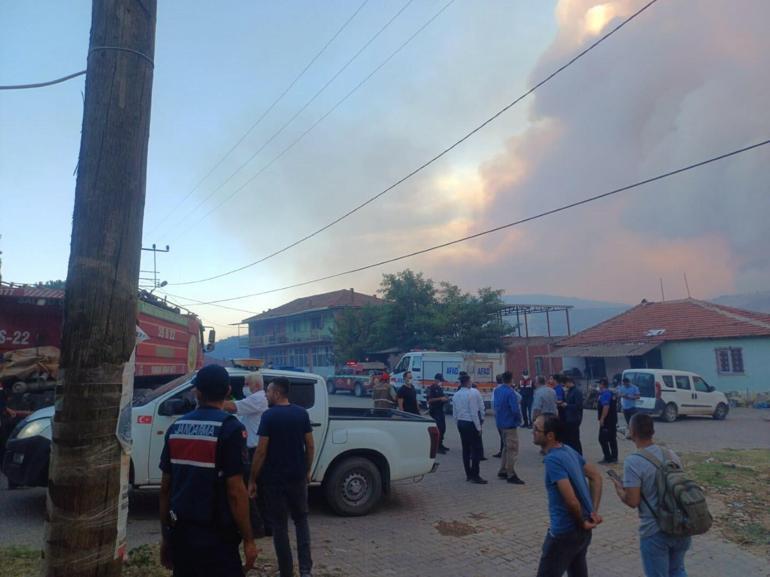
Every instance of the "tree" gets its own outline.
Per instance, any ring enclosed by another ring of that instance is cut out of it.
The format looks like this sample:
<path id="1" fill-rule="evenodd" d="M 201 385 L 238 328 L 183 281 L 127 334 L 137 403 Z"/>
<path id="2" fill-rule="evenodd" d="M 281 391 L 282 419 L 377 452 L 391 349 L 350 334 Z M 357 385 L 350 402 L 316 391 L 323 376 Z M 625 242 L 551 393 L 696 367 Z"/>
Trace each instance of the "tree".
<path id="1" fill-rule="evenodd" d="M 51 280 L 47 281 L 41 282 L 36 283 L 37 286 L 43 288 L 57 289 L 61 290 L 65 289 L 66 282 L 63 280 Z"/>
<path id="2" fill-rule="evenodd" d="M 121 448 L 116 432 L 119 415 L 130 390 L 123 391 L 124 369 L 135 346 L 138 281 L 145 193 L 156 14 L 156 0 L 104 0 L 93 2 L 91 33 L 69 265 L 65 296 L 60 381 L 57 393 L 48 492 L 48 517 L 45 540 L 45 574 L 49 577 L 111 577 L 121 575 L 126 518 L 121 516 L 121 493 L 127 490 L 129 456 Z"/>
<path id="3" fill-rule="evenodd" d="M 358 309 L 346 309 L 337 316 L 335 326 L 332 330 L 334 341 L 334 359 L 336 364 L 340 365 L 350 360 L 362 360 L 366 358 L 367 354 L 374 350 L 379 350 L 382 340 L 381 336 L 384 305 L 376 306 L 368 305 Z"/>
<path id="4" fill-rule="evenodd" d="M 416 347 L 429 348 L 436 345 L 436 290 L 432 280 L 424 278 L 422 274 L 408 269 L 398 273 L 384 275 L 379 291 L 385 300 L 389 303 L 384 313 L 383 326 L 383 336 L 387 344 L 383 348 L 396 346 L 406 351 Z"/>

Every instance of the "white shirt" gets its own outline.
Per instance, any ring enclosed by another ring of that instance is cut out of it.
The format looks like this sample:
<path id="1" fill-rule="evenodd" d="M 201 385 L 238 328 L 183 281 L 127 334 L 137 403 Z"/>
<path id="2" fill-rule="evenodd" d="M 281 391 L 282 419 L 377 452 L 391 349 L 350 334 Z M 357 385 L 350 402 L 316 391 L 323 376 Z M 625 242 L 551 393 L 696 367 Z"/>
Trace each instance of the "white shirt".
<path id="1" fill-rule="evenodd" d="M 481 427 L 480 414 L 482 414 L 484 403 L 480 392 L 476 389 L 466 387 L 462 387 L 452 396 L 453 414 L 456 421 L 472 421 L 477 429 L 481 432 Z"/>
<path id="2" fill-rule="evenodd" d="M 244 424 L 247 432 L 247 447 L 252 448 L 256 447 L 259 441 L 258 432 L 262 414 L 269 408 L 264 389 L 251 394 L 243 399 L 234 402 L 238 419 Z"/>

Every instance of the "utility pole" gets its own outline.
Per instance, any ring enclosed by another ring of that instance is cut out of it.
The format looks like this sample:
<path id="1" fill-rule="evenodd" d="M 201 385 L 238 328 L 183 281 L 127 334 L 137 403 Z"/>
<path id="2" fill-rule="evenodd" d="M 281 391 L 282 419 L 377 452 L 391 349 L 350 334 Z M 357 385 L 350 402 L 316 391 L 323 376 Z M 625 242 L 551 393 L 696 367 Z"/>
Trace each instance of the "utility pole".
<path id="1" fill-rule="evenodd" d="M 130 361 L 136 340 L 137 295 L 146 181 L 146 167 L 150 118 L 157 0 L 99 0 L 93 2 L 83 118 L 64 313 L 60 379 L 57 388 L 48 492 L 44 574 L 48 577 L 113 577 L 121 574 L 125 545 L 127 479 L 130 457 L 118 437 L 119 414 L 123 433 L 129 412 L 133 371 Z"/>

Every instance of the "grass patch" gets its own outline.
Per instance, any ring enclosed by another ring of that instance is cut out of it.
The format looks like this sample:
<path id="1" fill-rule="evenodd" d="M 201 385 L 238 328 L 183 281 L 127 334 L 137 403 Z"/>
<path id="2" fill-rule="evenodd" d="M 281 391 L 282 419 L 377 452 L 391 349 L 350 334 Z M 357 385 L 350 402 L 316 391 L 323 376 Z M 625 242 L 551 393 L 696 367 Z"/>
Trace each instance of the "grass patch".
<path id="1" fill-rule="evenodd" d="M 41 562 L 41 552 L 29 548 L 12 546 L 14 547 L 0 547 L 0 565 L 4 577 L 29 577 L 38 574 L 38 570 Z"/>
<path id="2" fill-rule="evenodd" d="M 718 499 L 725 505 L 724 513 L 715 516 L 716 525 L 726 538 L 763 556 L 770 555 L 770 509 L 767 504 L 767 496 L 770 491 L 770 449 L 728 450 L 684 455 L 685 466 L 695 481 L 702 485 L 710 498 Z"/>

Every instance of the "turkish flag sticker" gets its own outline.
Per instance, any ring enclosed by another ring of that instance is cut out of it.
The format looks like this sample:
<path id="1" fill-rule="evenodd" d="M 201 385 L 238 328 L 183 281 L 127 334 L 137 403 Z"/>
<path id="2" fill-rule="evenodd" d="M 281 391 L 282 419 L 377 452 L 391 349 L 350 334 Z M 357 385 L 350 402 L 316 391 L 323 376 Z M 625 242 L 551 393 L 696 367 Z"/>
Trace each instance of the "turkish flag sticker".
<path id="1" fill-rule="evenodd" d="M 152 424 L 153 419 L 152 416 L 148 415 L 141 415 L 137 417 L 137 423 L 140 424 L 147 425 Z"/>

